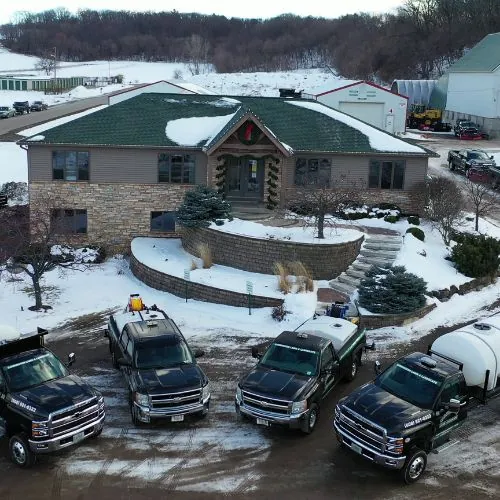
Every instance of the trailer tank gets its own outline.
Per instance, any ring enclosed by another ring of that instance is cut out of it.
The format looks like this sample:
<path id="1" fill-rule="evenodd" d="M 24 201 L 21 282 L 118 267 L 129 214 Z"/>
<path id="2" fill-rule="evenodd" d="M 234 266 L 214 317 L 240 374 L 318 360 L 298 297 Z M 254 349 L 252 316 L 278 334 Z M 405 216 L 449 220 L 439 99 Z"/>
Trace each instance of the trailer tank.
<path id="1" fill-rule="evenodd" d="M 490 371 L 488 382 L 486 390 L 489 391 L 495 388 L 498 382 L 497 378 L 500 377 L 500 317 L 490 317 L 482 319 L 477 322 L 446 334 L 438 338 L 432 345 L 432 351 L 452 358 L 463 363 L 463 374 L 468 386 L 484 386 L 486 370 Z"/>

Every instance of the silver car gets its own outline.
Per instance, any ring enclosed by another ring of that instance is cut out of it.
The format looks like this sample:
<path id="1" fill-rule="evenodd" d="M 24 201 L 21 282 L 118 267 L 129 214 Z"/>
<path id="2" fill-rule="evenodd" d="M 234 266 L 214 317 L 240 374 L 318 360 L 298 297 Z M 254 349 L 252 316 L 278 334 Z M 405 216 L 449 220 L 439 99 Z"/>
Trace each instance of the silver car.
<path id="1" fill-rule="evenodd" d="M 0 106 L 0 118 L 7 118 L 12 117 L 16 115 L 16 111 L 12 108 L 10 108 L 7 106 Z"/>

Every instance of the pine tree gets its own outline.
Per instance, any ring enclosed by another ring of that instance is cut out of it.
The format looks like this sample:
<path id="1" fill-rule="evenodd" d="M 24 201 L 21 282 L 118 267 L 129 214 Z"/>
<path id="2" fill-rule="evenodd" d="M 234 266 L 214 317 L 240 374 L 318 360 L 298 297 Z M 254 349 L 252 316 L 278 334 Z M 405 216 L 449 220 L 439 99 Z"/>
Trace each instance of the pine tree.
<path id="1" fill-rule="evenodd" d="M 426 282 L 421 278 L 411 273 L 406 272 L 405 266 L 385 267 L 373 266 L 366 274 L 366 278 L 362 280 L 358 291 L 359 295 L 359 305 L 373 313 L 395 314 L 409 312 L 413 311 L 425 305 Z"/>
<path id="2" fill-rule="evenodd" d="M 194 189 L 186 192 L 183 202 L 179 208 L 177 214 L 177 220 L 180 225 L 189 228 L 208 227 L 212 221 L 218 225 L 222 225 L 225 219 L 232 220 L 230 203 L 224 200 L 218 192 L 213 189 L 206 186 L 198 186 Z"/>

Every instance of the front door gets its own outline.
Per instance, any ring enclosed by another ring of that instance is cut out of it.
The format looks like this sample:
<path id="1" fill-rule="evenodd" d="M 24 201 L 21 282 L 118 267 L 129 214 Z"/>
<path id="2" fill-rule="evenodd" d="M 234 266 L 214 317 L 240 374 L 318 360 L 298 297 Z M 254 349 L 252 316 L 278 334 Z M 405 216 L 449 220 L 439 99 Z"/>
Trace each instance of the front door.
<path id="1" fill-rule="evenodd" d="M 226 175 L 226 194 L 228 198 L 237 198 L 262 199 L 263 195 L 264 167 L 264 161 L 261 159 L 235 158 L 228 159 L 228 165 Z"/>

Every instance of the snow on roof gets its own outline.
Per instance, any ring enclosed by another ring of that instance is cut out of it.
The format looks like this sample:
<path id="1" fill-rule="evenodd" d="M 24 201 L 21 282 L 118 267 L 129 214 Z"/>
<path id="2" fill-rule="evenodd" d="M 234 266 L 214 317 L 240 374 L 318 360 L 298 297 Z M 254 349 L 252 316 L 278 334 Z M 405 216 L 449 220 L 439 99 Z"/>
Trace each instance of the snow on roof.
<path id="1" fill-rule="evenodd" d="M 321 85 L 306 89 L 304 93 L 310 94 L 316 96 L 323 93 L 333 90 L 364 82 L 360 80 L 334 79 L 325 83 Z"/>
<path id="2" fill-rule="evenodd" d="M 168 122 L 165 129 L 166 136 L 172 141 L 183 146 L 196 146 L 203 142 L 207 143 L 220 132 L 234 116 L 237 112 L 227 115 L 208 117 L 196 117 L 175 119 Z"/>
<path id="3" fill-rule="evenodd" d="M 341 112 L 318 103 L 311 102 L 289 101 L 285 101 L 289 104 L 309 109 L 326 115 L 351 127 L 356 129 L 367 136 L 371 147 L 376 150 L 380 151 L 414 153 L 426 153 L 424 149 L 406 142 L 363 122 Z"/>
<path id="4" fill-rule="evenodd" d="M 177 84 L 185 89 L 186 89 L 198 94 L 203 94 L 212 95 L 215 93 L 196 84 L 182 81 L 183 82 L 181 82 Z"/>
<path id="5" fill-rule="evenodd" d="M 14 328 L 8 325 L 0 325 L 0 344 L 16 340 L 20 338 L 21 336 L 20 332 L 18 331 Z"/>
<path id="6" fill-rule="evenodd" d="M 309 333 L 312 335 L 316 335 L 326 339 L 331 340 L 337 352 L 353 334 L 357 331 L 358 327 L 351 322 L 344 319 L 334 318 L 327 316 L 318 316 L 307 321 L 296 330 L 298 332 Z"/>

